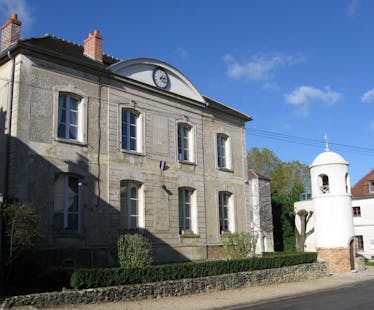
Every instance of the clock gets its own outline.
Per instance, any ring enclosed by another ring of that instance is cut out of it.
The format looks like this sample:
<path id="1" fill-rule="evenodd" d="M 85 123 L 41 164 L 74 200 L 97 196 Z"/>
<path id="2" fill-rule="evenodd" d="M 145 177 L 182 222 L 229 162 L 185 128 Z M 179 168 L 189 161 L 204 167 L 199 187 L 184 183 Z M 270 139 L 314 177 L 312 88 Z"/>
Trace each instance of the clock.
<path id="1" fill-rule="evenodd" d="M 163 89 L 167 88 L 169 84 L 169 78 L 167 74 L 163 69 L 158 67 L 159 68 L 155 68 L 153 72 L 153 80 L 156 86 Z"/>

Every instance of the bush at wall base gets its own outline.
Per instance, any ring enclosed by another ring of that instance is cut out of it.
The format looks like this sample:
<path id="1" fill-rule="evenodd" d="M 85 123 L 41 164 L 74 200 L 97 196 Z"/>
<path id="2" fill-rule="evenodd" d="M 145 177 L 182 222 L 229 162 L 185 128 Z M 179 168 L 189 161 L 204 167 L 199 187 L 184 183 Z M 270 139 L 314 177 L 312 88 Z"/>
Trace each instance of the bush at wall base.
<path id="1" fill-rule="evenodd" d="M 176 280 L 186 278 L 194 278 L 241 272 L 274 268 L 316 262 L 317 258 L 316 253 L 296 253 L 279 255 L 271 257 L 254 257 L 246 259 L 235 260 L 217 261 L 194 262 L 160 265 L 156 265 L 140 268 L 107 268 L 85 269 L 78 269 L 74 271 L 71 277 L 71 286 L 75 289 L 80 289 L 122 285 L 158 282 L 170 280 Z"/>

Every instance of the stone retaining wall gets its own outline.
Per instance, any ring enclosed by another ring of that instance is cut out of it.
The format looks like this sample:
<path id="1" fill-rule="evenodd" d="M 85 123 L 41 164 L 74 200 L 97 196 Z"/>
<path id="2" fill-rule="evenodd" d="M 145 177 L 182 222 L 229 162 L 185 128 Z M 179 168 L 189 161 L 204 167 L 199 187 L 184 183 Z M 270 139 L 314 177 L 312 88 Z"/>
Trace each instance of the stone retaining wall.
<path id="1" fill-rule="evenodd" d="M 39 308 L 47 307 L 51 307 L 64 304 L 74 304 L 104 302 L 129 301 L 150 298 L 156 298 L 170 296 L 176 296 L 199 293 L 215 290 L 220 290 L 240 288 L 248 286 L 258 286 L 320 278 L 328 275 L 328 267 L 326 263 L 313 263 L 287 267 L 230 274 L 206 277 L 202 278 L 190 279 L 126 286 L 120 286 L 72 291 L 56 292 L 16 296 L 5 299 L 1 309 L 6 309 L 17 306 L 31 306 Z"/>

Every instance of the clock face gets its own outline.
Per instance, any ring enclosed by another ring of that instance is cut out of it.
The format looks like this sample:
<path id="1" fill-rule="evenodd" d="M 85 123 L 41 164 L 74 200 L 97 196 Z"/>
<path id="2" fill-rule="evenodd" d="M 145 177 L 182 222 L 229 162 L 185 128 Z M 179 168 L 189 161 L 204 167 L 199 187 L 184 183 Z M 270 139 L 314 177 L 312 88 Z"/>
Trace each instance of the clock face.
<path id="1" fill-rule="evenodd" d="M 165 89 L 169 84 L 169 78 L 167 74 L 164 70 L 160 68 L 156 68 L 153 72 L 153 78 L 154 82 L 157 87 Z"/>

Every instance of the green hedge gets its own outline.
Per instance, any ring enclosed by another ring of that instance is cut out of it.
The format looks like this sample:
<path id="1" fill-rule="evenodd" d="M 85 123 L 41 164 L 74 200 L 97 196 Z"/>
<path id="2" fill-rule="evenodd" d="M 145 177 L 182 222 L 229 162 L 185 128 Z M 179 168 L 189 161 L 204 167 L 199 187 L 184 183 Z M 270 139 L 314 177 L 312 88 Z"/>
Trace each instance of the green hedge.
<path id="1" fill-rule="evenodd" d="M 241 272 L 255 270 L 267 269 L 316 262 L 316 253 L 298 253 L 296 254 L 290 254 L 278 255 L 271 257 L 256 257 L 245 259 L 236 260 L 218 261 L 193 262 L 173 264 L 155 265 L 143 268 L 134 268 L 130 269 L 114 268 L 84 269 L 79 269 L 74 271 L 71 277 L 71 286 L 75 289 L 79 289 L 121 285 L 157 282 L 169 280 L 176 280 L 186 278 L 194 278 Z"/>

